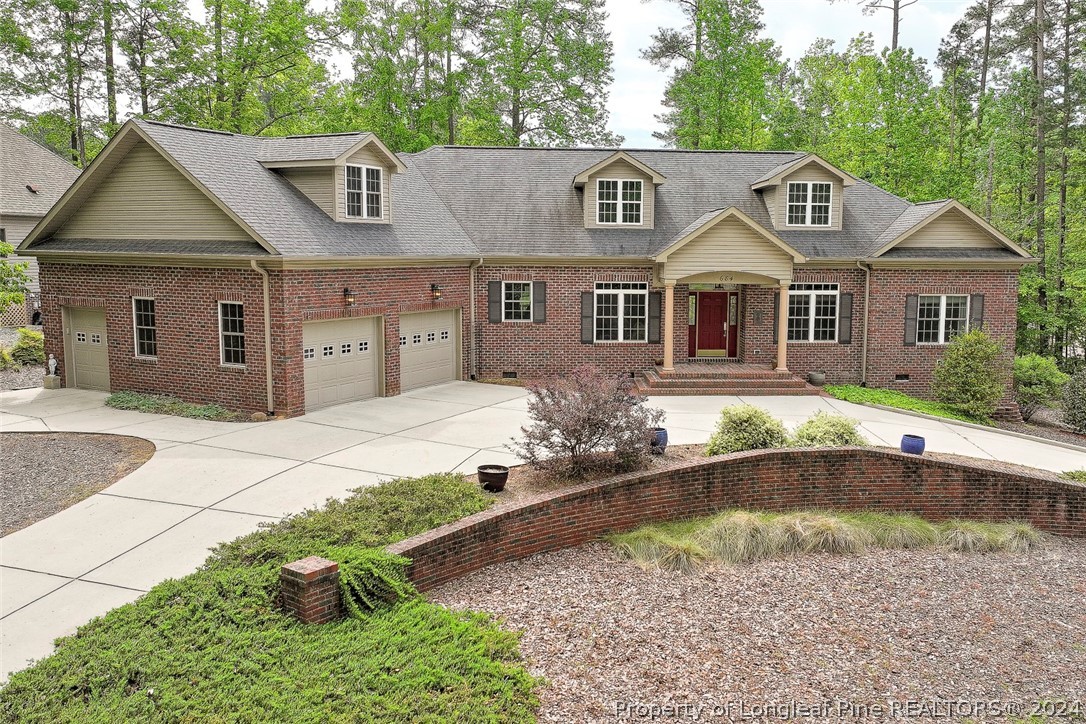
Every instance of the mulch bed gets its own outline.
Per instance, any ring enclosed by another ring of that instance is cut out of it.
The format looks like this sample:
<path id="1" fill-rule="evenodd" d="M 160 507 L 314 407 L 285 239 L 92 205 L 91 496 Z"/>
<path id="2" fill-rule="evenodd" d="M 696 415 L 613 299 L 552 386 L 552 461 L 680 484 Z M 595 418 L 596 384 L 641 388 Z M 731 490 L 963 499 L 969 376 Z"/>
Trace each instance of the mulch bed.
<path id="1" fill-rule="evenodd" d="M 481 610 L 495 615 L 504 627 L 524 632 L 519 646 L 530 672 L 547 679 L 540 691 L 542 722 L 638 720 L 722 721 L 748 719 L 737 707 L 795 703 L 812 706 L 828 700 L 863 706 L 942 699 L 1020 703 L 1028 714 L 1030 701 L 1086 701 L 1086 619 L 1081 602 L 1086 594 L 1086 541 L 1056 540 L 1047 550 L 1026 554 L 965 555 L 940 551 L 878 551 L 856 556 L 815 555 L 732 567 L 705 568 L 691 575 L 642 569 L 617 555 L 610 545 L 595 543 L 488 568 L 428 593 L 429 600 L 456 609 Z M 676 715 L 650 709 L 671 704 L 702 705 L 701 717 Z M 851 721 L 861 716 L 833 709 L 796 720 Z M 955 721 L 991 719 L 966 715 L 942 716 Z M 885 714 L 861 718 L 873 721 L 892 718 Z M 785 719 L 771 713 L 755 720 Z"/>
<path id="2" fill-rule="evenodd" d="M 105 488 L 138 468 L 152 457 L 156 449 L 153 443 L 136 437 L 102 434 L 68 433 L 31 433 L 9 432 L 0 434 L 0 534 L 7 535 L 63 510 Z"/>

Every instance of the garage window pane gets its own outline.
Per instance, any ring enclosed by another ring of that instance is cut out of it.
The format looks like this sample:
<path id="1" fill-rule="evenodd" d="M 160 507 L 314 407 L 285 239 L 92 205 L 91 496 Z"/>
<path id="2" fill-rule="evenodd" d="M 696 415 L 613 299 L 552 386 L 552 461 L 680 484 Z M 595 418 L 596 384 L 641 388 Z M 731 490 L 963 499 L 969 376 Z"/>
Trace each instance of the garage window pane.
<path id="1" fill-rule="evenodd" d="M 134 333 L 136 348 L 136 355 L 142 357 L 157 357 L 156 321 L 155 316 L 155 303 L 153 299 L 139 298 L 133 298 L 133 311 Z"/>
<path id="2" fill-rule="evenodd" d="M 245 365 L 245 344 L 244 311 L 242 303 L 219 302 L 220 330 L 221 363 L 231 365 Z"/>

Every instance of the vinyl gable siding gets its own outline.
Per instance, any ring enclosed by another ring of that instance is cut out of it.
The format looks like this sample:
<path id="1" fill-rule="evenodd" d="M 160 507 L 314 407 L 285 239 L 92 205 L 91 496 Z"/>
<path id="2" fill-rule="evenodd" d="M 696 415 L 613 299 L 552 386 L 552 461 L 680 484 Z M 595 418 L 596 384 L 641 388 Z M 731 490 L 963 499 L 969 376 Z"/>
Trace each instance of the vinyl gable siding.
<path id="1" fill-rule="evenodd" d="M 86 200 L 61 225 L 54 234 L 57 238 L 115 239 L 227 240 L 252 240 L 251 236 L 156 151 L 143 141 L 135 145 Z"/>
<path id="2" fill-rule="evenodd" d="M 285 178 L 330 217 L 335 218 L 335 173 L 331 167 L 323 168 L 302 168 L 284 168 L 281 175 Z"/>
<path id="3" fill-rule="evenodd" d="M 382 219 L 368 219 L 346 216 L 346 205 L 345 166 L 339 165 L 335 167 L 335 213 L 334 218 L 338 221 L 352 223 L 391 223 L 392 214 L 391 203 L 391 189 L 393 173 L 386 160 L 368 147 L 364 147 L 347 158 L 346 164 L 379 167 L 383 169 L 382 208 Z"/>
<path id="4" fill-rule="evenodd" d="M 897 248 L 1002 248 L 1002 244 L 959 211 L 952 209 L 906 238 L 896 245 Z"/>
<path id="5" fill-rule="evenodd" d="M 670 255 L 666 261 L 666 278 L 679 279 L 707 272 L 725 271 L 742 272 L 767 276 L 776 279 L 790 279 L 792 275 L 792 257 L 768 241 L 741 221 L 732 218 L 721 221 Z"/>
<path id="6" fill-rule="evenodd" d="M 841 230 L 842 219 L 843 187 L 840 179 L 815 163 L 811 163 L 804 167 L 783 178 L 774 195 L 774 210 L 770 212 L 777 230 L 790 229 L 819 230 Z M 788 182 L 828 182 L 832 183 L 830 218 L 830 226 L 787 226 Z"/>
<path id="7" fill-rule="evenodd" d="M 639 169 L 622 159 L 618 159 L 590 176 L 584 187 L 584 218 L 585 228 L 633 228 L 654 229 L 655 186 L 651 178 Z M 600 224 L 597 220 L 597 183 L 598 179 L 634 180 L 642 180 L 642 225 L 618 224 Z"/>

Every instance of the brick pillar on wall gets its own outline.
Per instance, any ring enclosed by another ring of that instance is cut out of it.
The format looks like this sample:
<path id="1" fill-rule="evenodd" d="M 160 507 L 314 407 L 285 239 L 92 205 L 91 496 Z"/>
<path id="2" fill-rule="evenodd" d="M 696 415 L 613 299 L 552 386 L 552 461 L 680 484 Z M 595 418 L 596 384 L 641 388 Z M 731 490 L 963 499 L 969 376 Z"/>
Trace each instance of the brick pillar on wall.
<path id="1" fill-rule="evenodd" d="M 340 619 L 343 613 L 339 582 L 339 568 L 338 563 L 315 556 L 311 556 L 285 565 L 281 569 L 280 577 L 282 600 L 284 607 L 305 623 L 324 623 Z"/>

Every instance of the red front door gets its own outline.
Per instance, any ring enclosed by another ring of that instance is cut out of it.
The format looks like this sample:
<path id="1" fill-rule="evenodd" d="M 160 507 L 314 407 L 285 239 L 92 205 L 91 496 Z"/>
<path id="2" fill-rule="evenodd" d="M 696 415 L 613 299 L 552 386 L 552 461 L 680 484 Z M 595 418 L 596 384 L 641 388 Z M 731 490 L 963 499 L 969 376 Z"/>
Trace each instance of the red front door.
<path id="1" fill-rule="evenodd" d="M 737 357 L 738 329 L 738 291 L 725 291 L 723 292 L 698 292 L 696 311 L 696 327 L 697 353 L 704 356 Z"/>

